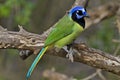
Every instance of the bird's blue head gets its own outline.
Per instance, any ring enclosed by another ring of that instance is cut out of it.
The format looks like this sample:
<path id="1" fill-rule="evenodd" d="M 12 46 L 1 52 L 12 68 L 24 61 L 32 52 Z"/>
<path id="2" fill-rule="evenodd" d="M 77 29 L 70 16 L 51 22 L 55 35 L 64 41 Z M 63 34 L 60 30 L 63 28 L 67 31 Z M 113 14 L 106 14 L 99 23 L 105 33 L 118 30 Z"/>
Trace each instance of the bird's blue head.
<path id="1" fill-rule="evenodd" d="M 84 17 L 88 17 L 88 15 L 85 9 L 86 8 L 84 8 L 81 6 L 77 6 L 75 7 L 70 10 L 68 14 L 69 14 L 69 18 L 70 16 L 73 20 L 73 18 L 80 19 Z"/>
<path id="2" fill-rule="evenodd" d="M 81 6 L 77 6 L 73 8 L 69 11 L 69 13 L 68 14 L 71 19 L 76 22 L 84 28 L 85 26 L 85 22 L 84 17 L 89 17 L 85 9 L 86 8 L 84 8 Z"/>

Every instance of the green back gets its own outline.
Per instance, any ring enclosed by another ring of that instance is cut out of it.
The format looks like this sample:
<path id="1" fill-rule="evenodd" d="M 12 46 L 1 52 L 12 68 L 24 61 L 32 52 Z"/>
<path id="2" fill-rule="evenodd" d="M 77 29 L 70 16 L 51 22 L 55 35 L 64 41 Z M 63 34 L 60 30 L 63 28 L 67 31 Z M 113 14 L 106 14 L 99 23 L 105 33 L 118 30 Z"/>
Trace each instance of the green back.
<path id="1" fill-rule="evenodd" d="M 74 22 L 70 19 L 68 15 L 65 15 L 63 18 L 58 21 L 58 23 L 56 23 L 54 28 L 53 29 L 50 33 L 45 41 L 45 46 L 47 46 L 53 44 L 57 41 L 68 35 L 72 33 L 73 31 Z"/>

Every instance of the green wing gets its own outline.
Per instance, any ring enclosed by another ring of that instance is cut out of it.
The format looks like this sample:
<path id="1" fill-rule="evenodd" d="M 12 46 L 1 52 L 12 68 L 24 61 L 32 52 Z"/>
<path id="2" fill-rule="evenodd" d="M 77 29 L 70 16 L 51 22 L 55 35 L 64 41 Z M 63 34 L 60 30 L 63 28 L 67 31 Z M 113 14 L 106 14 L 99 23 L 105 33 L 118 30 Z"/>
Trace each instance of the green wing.
<path id="1" fill-rule="evenodd" d="M 51 45 L 52 44 L 66 36 L 72 33 L 73 31 L 74 22 L 71 20 L 70 19 L 68 15 L 66 15 L 57 23 L 56 23 L 54 28 L 50 33 L 45 41 L 45 46 Z"/>

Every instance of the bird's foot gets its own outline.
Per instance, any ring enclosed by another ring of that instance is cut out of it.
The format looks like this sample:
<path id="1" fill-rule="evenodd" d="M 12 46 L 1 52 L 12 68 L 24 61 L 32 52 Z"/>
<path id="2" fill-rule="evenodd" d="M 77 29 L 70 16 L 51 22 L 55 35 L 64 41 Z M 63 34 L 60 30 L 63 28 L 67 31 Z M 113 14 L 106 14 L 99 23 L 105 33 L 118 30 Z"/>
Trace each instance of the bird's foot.
<path id="1" fill-rule="evenodd" d="M 62 48 L 67 52 L 67 53 L 66 57 L 72 62 L 74 61 L 73 54 L 74 54 L 73 49 L 71 46 L 69 50 L 68 51 L 67 46 L 66 46 Z"/>
<path id="2" fill-rule="evenodd" d="M 72 63 L 74 60 L 73 56 L 74 52 L 73 53 L 73 48 L 71 47 L 69 51 L 68 49 L 68 52 L 66 56 Z"/>

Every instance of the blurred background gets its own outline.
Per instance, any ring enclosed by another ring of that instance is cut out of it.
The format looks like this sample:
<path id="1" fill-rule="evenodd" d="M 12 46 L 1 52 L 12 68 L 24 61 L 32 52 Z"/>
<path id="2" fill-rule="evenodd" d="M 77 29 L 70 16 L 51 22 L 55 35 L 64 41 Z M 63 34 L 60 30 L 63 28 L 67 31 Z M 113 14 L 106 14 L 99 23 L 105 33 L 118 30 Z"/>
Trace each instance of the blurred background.
<path id="1" fill-rule="evenodd" d="M 74 2 L 74 0 L 0 0 L 0 25 L 9 30 L 16 31 L 18 31 L 19 30 L 18 25 L 22 25 L 27 31 L 37 33 L 35 34 L 40 34 L 44 31 L 46 30 L 53 25 L 57 21 L 65 14 L 67 10 L 69 10 Z M 35 69 L 32 75 L 30 80 L 50 80 L 45 78 L 44 78 L 42 74 L 46 69 L 50 69 L 54 68 L 56 72 L 58 72 L 66 75 L 70 77 L 73 77 L 79 80 L 88 76 L 96 71 L 96 69 L 88 66 L 84 64 L 75 62 L 73 63 L 72 64 L 69 60 L 58 57 L 48 55 L 44 55 L 43 57 L 36 68 Z M 27 59 L 23 61 L 18 55 L 19 51 L 18 50 L 6 49 L 7 50 L 1 49 L 0 52 L 0 80 L 25 80 L 25 77 L 28 70 L 31 64 L 35 58 L 37 56 L 33 55 L 31 56 Z M 111 40 L 115 39 L 119 39 L 119 36 L 117 28 L 115 24 L 116 18 L 116 16 L 113 16 L 95 25 L 94 27 L 97 27 L 92 34 L 86 37 L 85 36 L 85 41 L 90 47 L 97 48 L 106 52 L 110 53 L 114 53 L 117 47 L 118 47 L 118 43 L 115 43 Z M 96 7 L 100 6 L 109 2 L 112 1 L 116 2 L 120 0 L 90 0 L 89 4 L 87 9 L 89 10 Z M 120 77 L 111 73 L 103 71 L 102 74 L 105 76 L 106 80 L 120 80 Z M 90 80 L 103 80 L 97 76 Z"/>

